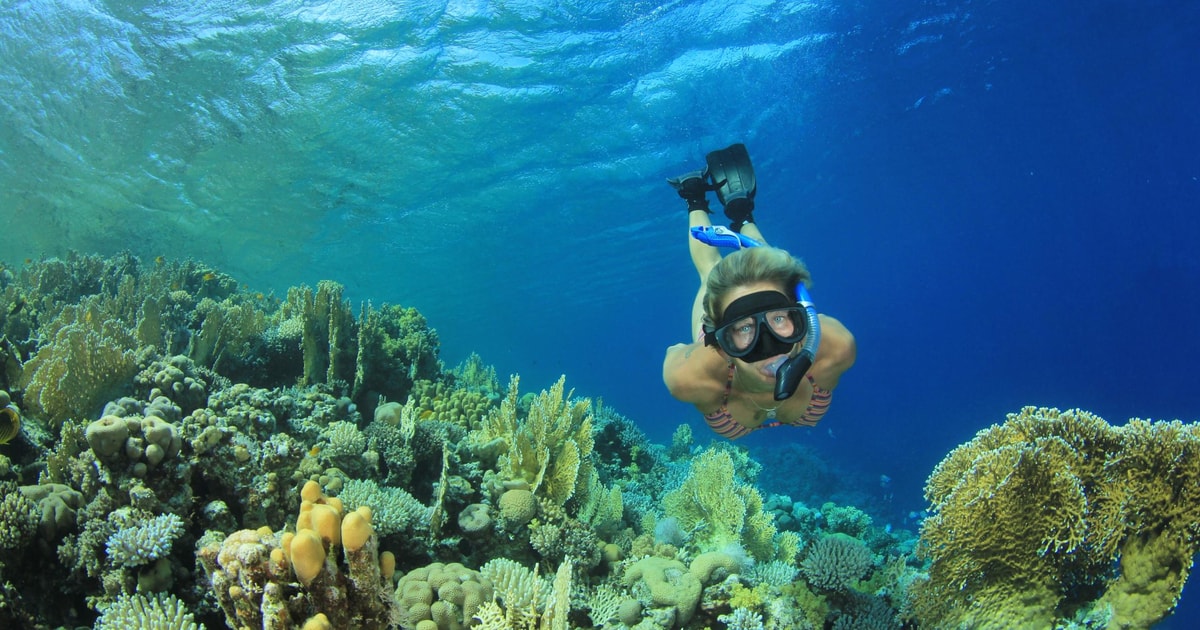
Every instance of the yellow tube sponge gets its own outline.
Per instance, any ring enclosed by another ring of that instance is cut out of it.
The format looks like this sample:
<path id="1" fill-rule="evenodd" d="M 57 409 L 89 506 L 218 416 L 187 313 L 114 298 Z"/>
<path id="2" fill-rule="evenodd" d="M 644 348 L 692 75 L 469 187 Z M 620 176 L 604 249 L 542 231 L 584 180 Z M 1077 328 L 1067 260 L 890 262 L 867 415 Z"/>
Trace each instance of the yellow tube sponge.
<path id="1" fill-rule="evenodd" d="M 316 578 L 325 564 L 326 552 L 321 538 L 314 531 L 305 529 L 296 533 L 291 543 L 290 553 L 293 569 L 298 579 L 307 586 Z"/>
<path id="2" fill-rule="evenodd" d="M 373 533 L 371 522 L 371 511 L 364 506 L 347 515 L 341 524 L 341 534 L 343 547 L 349 552 L 357 551 L 363 547 Z"/>

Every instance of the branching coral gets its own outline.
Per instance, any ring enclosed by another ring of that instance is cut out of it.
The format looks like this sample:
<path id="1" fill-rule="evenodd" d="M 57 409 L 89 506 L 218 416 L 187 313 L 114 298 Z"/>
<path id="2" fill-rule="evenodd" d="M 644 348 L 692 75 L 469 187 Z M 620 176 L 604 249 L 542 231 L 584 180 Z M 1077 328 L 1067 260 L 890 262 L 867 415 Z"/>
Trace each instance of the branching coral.
<path id="1" fill-rule="evenodd" d="M 921 551 L 932 559 L 928 581 L 913 586 L 917 616 L 925 623 L 941 626 L 963 624 L 982 627 L 1047 626 L 1095 602 L 1089 600 L 1100 592 L 1099 604 L 1111 606 L 1116 627 L 1146 627 L 1166 615 L 1176 602 L 1200 544 L 1200 428 L 1196 425 L 1135 420 L 1118 428 L 1087 412 L 1026 408 L 952 451 L 932 473 L 925 490 L 934 512 L 921 529 Z M 1115 577 L 1110 569 L 1119 561 Z"/>
<path id="2" fill-rule="evenodd" d="M 821 589 L 832 591 L 847 591 L 853 582 L 863 577 L 871 567 L 872 559 L 870 551 L 862 542 L 847 535 L 838 533 L 821 538 L 810 550 L 800 566 L 802 571 L 810 584 Z"/>
<path id="3" fill-rule="evenodd" d="M 177 515 L 168 513 L 121 528 L 109 537 L 106 545 L 108 557 L 116 564 L 129 567 L 143 565 L 159 558 L 165 557 L 169 552 L 174 541 L 183 532 L 184 523 Z"/>
<path id="4" fill-rule="evenodd" d="M 372 480 L 347 480 L 338 495 L 349 511 L 363 505 L 370 505 L 374 512 L 373 522 L 377 531 L 382 536 L 394 533 L 428 528 L 432 509 L 423 504 L 402 488 L 380 487 Z"/>
<path id="5" fill-rule="evenodd" d="M 188 613 L 182 602 L 170 594 L 146 596 L 140 593 L 132 595 L 123 594 L 104 608 L 95 626 L 96 630 L 196 630 L 201 627 L 195 623 L 192 614 Z"/>

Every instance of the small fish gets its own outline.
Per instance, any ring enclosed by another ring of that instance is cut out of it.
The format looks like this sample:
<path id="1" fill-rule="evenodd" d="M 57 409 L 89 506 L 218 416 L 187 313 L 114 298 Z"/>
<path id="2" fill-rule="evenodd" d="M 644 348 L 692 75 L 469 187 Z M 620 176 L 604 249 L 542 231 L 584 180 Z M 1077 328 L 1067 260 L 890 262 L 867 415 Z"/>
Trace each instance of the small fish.
<path id="1" fill-rule="evenodd" d="M 8 314 L 10 316 L 17 314 L 26 304 L 26 301 L 21 297 L 17 302 L 13 304 Z"/>
<path id="2" fill-rule="evenodd" d="M 261 292 L 259 292 L 255 294 L 256 299 L 261 300 L 265 298 L 264 294 Z"/>
<path id="3" fill-rule="evenodd" d="M 23 260 L 25 264 L 28 265 L 33 263 L 33 259 L 31 258 L 27 258 Z"/>
<path id="4" fill-rule="evenodd" d="M 212 272 L 205 272 L 202 277 L 202 281 L 206 282 L 210 282 L 216 279 L 216 274 Z"/>
<path id="5" fill-rule="evenodd" d="M 165 263 L 165 257 L 162 255 L 158 255 L 160 256 L 155 257 L 154 261 L 157 265 L 161 265 Z"/>
<path id="6" fill-rule="evenodd" d="M 20 433 L 21 425 L 21 419 L 19 410 L 13 403 L 0 408 L 0 444 L 5 444 L 10 442 Z"/>
<path id="7" fill-rule="evenodd" d="M 426 409 L 421 412 L 418 417 L 419 420 L 425 420 L 433 416 L 434 412 L 432 410 Z"/>
<path id="8" fill-rule="evenodd" d="M 308 455 L 311 457 L 317 457 L 322 450 L 320 445 L 315 445 L 309 449 Z"/>

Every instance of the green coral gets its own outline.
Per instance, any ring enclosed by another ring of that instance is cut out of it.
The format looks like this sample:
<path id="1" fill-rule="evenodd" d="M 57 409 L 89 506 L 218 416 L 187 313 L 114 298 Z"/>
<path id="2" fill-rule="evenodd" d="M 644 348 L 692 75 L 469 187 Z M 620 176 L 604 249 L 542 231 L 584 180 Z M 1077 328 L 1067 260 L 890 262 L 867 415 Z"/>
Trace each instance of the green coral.
<path id="1" fill-rule="evenodd" d="M 455 387 L 486 395 L 499 397 L 501 393 L 499 384 L 494 367 L 485 364 L 480 356 L 473 351 L 467 359 L 450 371 Z"/>
<path id="2" fill-rule="evenodd" d="M 803 612 L 805 621 L 813 628 L 823 628 L 831 609 L 830 605 L 824 595 L 820 595 L 812 591 L 804 581 L 798 581 L 781 587 L 782 594 L 793 602 L 796 608 Z"/>
<path id="3" fill-rule="evenodd" d="M 406 400 L 418 379 L 436 379 L 442 370 L 438 358 L 440 343 L 436 330 L 429 328 L 426 319 L 414 308 L 386 304 L 375 310 L 368 302 L 359 319 L 357 368 L 354 376 L 353 397 L 362 400 L 367 394 L 382 395 L 391 400 Z"/>
<path id="4" fill-rule="evenodd" d="M 941 462 L 927 481 L 926 494 L 932 505 L 932 516 L 922 526 L 920 551 L 932 560 L 928 580 L 913 585 L 914 609 L 922 623 L 934 626 L 1011 627 L 1051 626 L 1097 604 L 1111 607 L 1114 627 L 1148 627 L 1169 613 L 1179 596 L 1200 545 L 1200 425 L 1136 420 L 1118 428 L 1087 412 L 1030 408 L 1009 416 L 1007 422 L 981 431 L 973 440 L 955 449 Z"/>
<path id="5" fill-rule="evenodd" d="M 355 379 L 355 353 L 353 341 L 355 337 L 355 319 L 348 302 L 342 298 L 343 286 L 333 281 L 319 281 L 315 291 L 308 286 L 292 287 L 274 318 L 275 324 L 284 336 L 294 336 L 298 331 L 301 342 L 303 359 L 302 384 L 308 385 L 320 383 L 351 382 Z"/>
<path id="6" fill-rule="evenodd" d="M 733 457 L 726 449 L 708 448 L 692 461 L 689 474 L 680 487 L 666 494 L 663 499 L 666 516 L 678 519 L 681 528 L 686 532 L 691 532 L 690 543 L 695 550 L 704 551 L 719 549 L 729 544 L 741 545 L 758 560 L 769 561 L 774 555 L 773 541 L 776 531 L 771 514 L 763 510 L 763 500 L 756 487 L 736 481 Z"/>

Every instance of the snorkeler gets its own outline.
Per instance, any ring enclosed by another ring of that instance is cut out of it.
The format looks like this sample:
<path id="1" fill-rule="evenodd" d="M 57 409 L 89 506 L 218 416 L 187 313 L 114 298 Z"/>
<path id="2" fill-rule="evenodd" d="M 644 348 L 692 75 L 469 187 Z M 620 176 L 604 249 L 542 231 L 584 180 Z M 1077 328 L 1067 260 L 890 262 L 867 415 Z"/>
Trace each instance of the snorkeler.
<path id="1" fill-rule="evenodd" d="M 782 249 L 768 246 L 753 217 L 756 182 L 748 152 L 742 143 L 707 154 L 707 167 L 667 180 L 687 203 L 690 232 L 689 251 L 701 282 L 692 308 L 691 329 L 696 341 L 667 348 L 662 377 L 673 397 L 696 406 L 712 430 L 733 440 L 761 428 L 787 425 L 814 426 L 826 413 L 839 378 L 855 362 L 856 348 L 852 334 L 835 318 L 817 314 L 806 289 L 811 277 L 804 264 Z M 707 191 L 714 191 L 732 223 L 730 229 L 712 226 Z M 738 248 L 723 258 L 718 246 Z"/>

